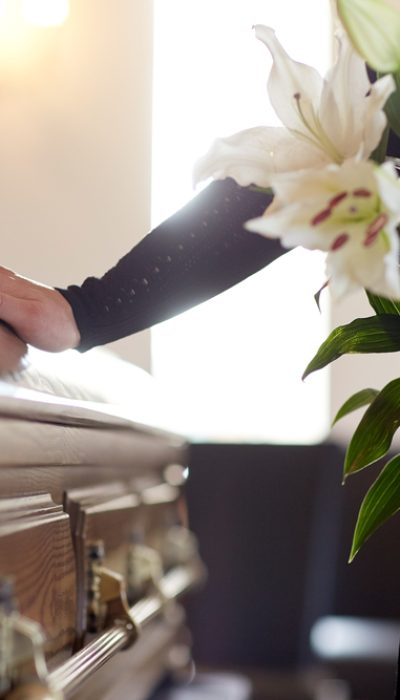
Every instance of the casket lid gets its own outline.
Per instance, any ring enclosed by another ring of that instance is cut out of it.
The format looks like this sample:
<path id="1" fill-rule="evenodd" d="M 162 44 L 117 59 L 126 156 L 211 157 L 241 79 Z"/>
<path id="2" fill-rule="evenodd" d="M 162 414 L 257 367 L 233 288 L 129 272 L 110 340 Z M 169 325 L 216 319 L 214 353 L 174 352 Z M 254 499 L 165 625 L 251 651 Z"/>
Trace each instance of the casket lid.
<path id="1" fill-rule="evenodd" d="M 21 371 L 2 374 L 0 378 L 0 415 L 77 425 L 103 425 L 124 428 L 148 429 L 165 432 L 176 438 L 170 402 L 155 379 L 147 372 L 104 349 L 94 349 L 84 354 L 71 350 L 55 354 L 30 348 Z"/>

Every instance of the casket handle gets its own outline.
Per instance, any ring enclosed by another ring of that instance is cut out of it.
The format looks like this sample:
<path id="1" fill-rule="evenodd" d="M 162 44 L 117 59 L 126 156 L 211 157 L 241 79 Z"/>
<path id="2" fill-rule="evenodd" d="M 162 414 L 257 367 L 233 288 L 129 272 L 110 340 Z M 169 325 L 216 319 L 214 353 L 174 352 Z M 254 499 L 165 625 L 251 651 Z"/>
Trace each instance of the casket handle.
<path id="1" fill-rule="evenodd" d="M 64 700 L 71 696 L 82 684 L 119 651 L 127 647 L 132 640 L 132 635 L 140 637 L 140 630 L 174 603 L 174 601 L 194 586 L 202 582 L 205 576 L 205 569 L 199 558 L 183 566 L 177 566 L 164 575 L 159 581 L 158 589 L 154 594 L 140 600 L 128 609 L 128 624 L 126 620 L 119 620 L 56 669 L 46 674 L 45 683 L 41 673 L 40 683 L 21 685 L 6 696 L 6 700 L 35 700 L 40 697 L 44 700 Z M 41 697 L 39 692 L 43 693 Z"/>
<path id="2" fill-rule="evenodd" d="M 91 675 L 129 643 L 130 632 L 124 625 L 117 624 L 101 634 L 57 669 L 51 672 L 48 677 L 49 686 L 54 690 L 63 693 L 63 697 L 67 698 Z M 134 621 L 138 631 L 162 612 L 167 600 L 171 603 L 204 579 L 205 573 L 204 565 L 199 561 L 193 562 L 193 564 L 175 568 L 166 574 L 159 583 L 162 595 L 158 593 L 147 597 L 139 601 L 129 609 L 130 616 Z"/>

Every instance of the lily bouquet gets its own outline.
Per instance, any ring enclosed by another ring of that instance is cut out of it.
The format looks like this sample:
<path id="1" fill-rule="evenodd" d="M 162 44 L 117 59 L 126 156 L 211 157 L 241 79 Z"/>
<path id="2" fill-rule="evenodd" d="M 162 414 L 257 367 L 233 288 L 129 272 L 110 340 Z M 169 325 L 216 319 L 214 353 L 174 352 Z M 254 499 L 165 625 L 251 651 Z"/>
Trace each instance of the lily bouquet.
<path id="1" fill-rule="evenodd" d="M 336 0 L 340 27 L 337 37 L 337 61 L 324 78 L 310 66 L 293 61 L 281 46 L 272 28 L 255 26 L 256 37 L 263 42 L 272 55 L 273 63 L 268 82 L 269 98 L 283 126 L 250 128 L 227 138 L 217 140 L 195 167 L 195 180 L 232 177 L 241 185 L 270 189 L 275 197 L 263 215 L 246 223 L 247 230 L 271 237 L 279 237 L 284 247 L 301 246 L 326 252 L 326 283 L 335 299 L 361 287 L 365 290 L 374 314 L 336 328 L 322 345 L 305 370 L 304 376 L 327 365 L 345 353 L 380 353 L 400 350 L 400 283 L 399 260 L 400 186 L 394 161 L 386 158 L 389 130 L 400 136 L 400 0 Z M 348 446 L 344 467 L 344 478 L 370 465 L 388 453 L 395 432 L 400 426 L 400 378 L 396 378 L 381 390 L 367 388 L 350 397 L 338 412 L 334 422 L 355 409 L 366 406 L 366 410 Z M 350 555 L 351 560 L 365 541 L 378 527 L 400 509 L 400 454 L 387 462 L 363 500 L 358 517 Z"/>

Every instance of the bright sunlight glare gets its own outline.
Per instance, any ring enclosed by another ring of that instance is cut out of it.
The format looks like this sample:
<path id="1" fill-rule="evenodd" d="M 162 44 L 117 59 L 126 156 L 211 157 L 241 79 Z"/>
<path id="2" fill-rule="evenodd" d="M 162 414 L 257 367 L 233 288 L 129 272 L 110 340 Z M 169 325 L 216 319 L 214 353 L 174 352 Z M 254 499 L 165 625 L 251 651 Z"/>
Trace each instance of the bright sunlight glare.
<path id="1" fill-rule="evenodd" d="M 36 60 L 46 46 L 43 34 L 40 30 L 44 28 L 58 26 L 64 23 L 69 13 L 69 0 L 0 0 L 0 62 L 3 78 L 17 75 L 19 71 L 26 72 L 33 71 Z M 50 38 L 46 33 L 46 39 Z"/>
<path id="2" fill-rule="evenodd" d="M 5 66 L 17 64 L 23 60 L 29 52 L 32 38 L 27 24 L 22 20 L 19 3 L 12 2 L 11 0 L 0 0 L 0 64 L 3 71 Z"/>
<path id="3" fill-rule="evenodd" d="M 327 314 L 319 314 L 313 296 L 324 280 L 323 262 L 320 254 L 299 250 L 291 253 L 228 292 L 154 329 L 152 335 L 153 373 L 166 387 L 171 398 L 171 411 L 176 410 L 176 427 L 195 440 L 255 442 L 315 443 L 327 436 L 329 419 L 328 372 L 322 372 L 302 382 L 301 377 L 304 368 L 327 333 L 328 323 Z M 264 0 L 202 0 L 155 0 L 154 111 L 153 134 L 153 225 L 165 218 L 193 196 L 191 177 L 193 164 L 216 137 L 261 124 L 278 124 L 267 99 L 266 84 L 271 62 L 267 49 L 254 39 L 252 25 L 261 23 L 273 26 L 282 42 L 294 58 L 313 65 L 323 72 L 328 68 L 331 54 L 329 0 L 315 0 L 268 2 Z"/>
<path id="4" fill-rule="evenodd" d="M 65 22 L 69 14 L 69 0 L 21 0 L 21 10 L 24 20 L 35 26 L 42 27 L 56 26 Z"/>

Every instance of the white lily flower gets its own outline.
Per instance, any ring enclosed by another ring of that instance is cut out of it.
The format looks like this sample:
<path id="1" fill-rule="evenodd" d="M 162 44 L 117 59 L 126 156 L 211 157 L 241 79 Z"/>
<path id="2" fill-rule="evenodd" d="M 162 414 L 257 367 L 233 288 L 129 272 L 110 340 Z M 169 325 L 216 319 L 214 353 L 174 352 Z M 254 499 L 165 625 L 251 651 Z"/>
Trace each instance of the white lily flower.
<path id="1" fill-rule="evenodd" d="M 252 220 L 245 225 L 248 230 L 273 238 L 279 237 L 284 247 L 291 248 L 299 245 L 309 249 L 318 249 L 327 252 L 326 269 L 332 294 L 337 298 L 356 288 L 366 288 L 377 294 L 391 298 L 400 298 L 400 277 L 398 264 L 399 240 L 396 228 L 400 221 L 400 183 L 391 162 L 378 167 L 370 161 L 348 161 L 340 166 L 331 165 L 322 169 L 275 176 L 272 184 L 276 195 L 274 201 L 262 217 Z"/>
<path id="2" fill-rule="evenodd" d="M 255 127 L 240 132 L 229 137 L 216 140 L 206 156 L 197 162 L 194 169 L 194 179 L 196 183 L 206 179 L 211 176 L 215 179 L 233 178 L 241 187 L 256 184 L 260 187 L 269 187 L 271 183 L 271 177 L 274 173 L 285 172 L 290 165 L 290 170 L 300 170 L 307 166 L 312 167 L 324 165 L 325 161 L 322 155 L 303 141 L 293 136 L 284 127 Z M 287 157 L 290 150 L 290 163 Z"/>
<path id="3" fill-rule="evenodd" d="M 344 35 L 340 41 L 337 61 L 324 80 L 313 67 L 291 60 L 277 39 L 273 30 L 259 24 L 255 28 L 256 35 L 269 49 L 274 59 L 268 82 L 268 91 L 271 102 L 284 127 L 258 127 L 240 132 L 228 138 L 217 140 L 206 155 L 195 165 L 194 178 L 195 183 L 210 177 L 220 179 L 231 176 L 242 186 L 253 184 L 264 187 L 271 185 L 271 177 L 276 173 L 316 167 L 333 162 L 338 164 L 351 157 L 367 158 L 378 144 L 386 124 L 383 106 L 394 89 L 393 76 L 385 76 L 371 86 L 363 61 L 354 51 Z"/>

